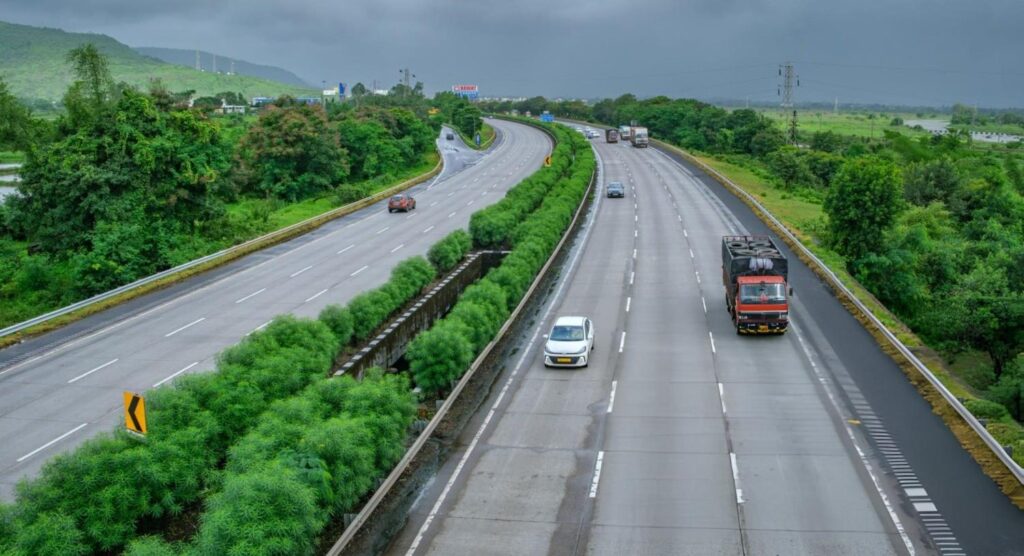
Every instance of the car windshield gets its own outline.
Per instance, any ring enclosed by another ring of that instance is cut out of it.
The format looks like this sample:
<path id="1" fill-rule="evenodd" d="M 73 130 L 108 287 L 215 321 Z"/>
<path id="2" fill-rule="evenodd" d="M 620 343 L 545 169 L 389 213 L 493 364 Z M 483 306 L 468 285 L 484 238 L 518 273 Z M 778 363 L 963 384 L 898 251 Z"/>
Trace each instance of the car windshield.
<path id="1" fill-rule="evenodd" d="M 396 195 L 391 198 L 392 201 L 397 202 L 399 202 L 404 198 L 400 195 Z"/>
<path id="2" fill-rule="evenodd" d="M 558 341 L 580 341 L 584 339 L 584 332 L 582 326 L 555 326 L 552 331 L 549 337 L 551 340 Z"/>
<path id="3" fill-rule="evenodd" d="M 610 183 L 608 186 L 609 189 L 619 190 L 623 188 L 622 184 L 621 183 L 613 182 L 615 183 Z"/>
<path id="4" fill-rule="evenodd" d="M 752 284 L 742 286 L 740 292 L 740 299 L 742 303 L 749 304 L 758 304 L 781 303 L 786 301 L 784 285 L 779 283 L 772 283 L 768 284 Z"/>

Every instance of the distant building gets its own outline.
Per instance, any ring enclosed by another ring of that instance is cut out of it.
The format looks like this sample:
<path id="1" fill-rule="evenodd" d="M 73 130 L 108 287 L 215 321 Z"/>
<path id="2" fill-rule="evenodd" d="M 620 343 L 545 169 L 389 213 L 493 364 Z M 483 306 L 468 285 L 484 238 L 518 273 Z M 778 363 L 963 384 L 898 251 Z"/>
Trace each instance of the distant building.
<path id="1" fill-rule="evenodd" d="M 272 103 L 275 99 L 268 97 L 264 97 L 254 97 L 251 99 L 250 106 L 257 108 L 267 105 Z"/>

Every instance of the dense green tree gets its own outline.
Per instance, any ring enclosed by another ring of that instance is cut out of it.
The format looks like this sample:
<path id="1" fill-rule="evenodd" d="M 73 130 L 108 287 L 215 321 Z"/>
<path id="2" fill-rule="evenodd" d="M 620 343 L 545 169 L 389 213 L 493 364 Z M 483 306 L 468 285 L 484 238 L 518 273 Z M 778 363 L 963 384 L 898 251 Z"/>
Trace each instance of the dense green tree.
<path id="1" fill-rule="evenodd" d="M 10 92 L 5 82 L 0 77 L 0 149 L 27 150 L 36 139 L 34 135 L 40 131 L 40 125 L 36 123 L 28 109 L 16 98 Z"/>
<path id="2" fill-rule="evenodd" d="M 769 166 L 782 182 L 785 188 L 790 189 L 800 186 L 812 186 L 816 185 L 817 180 L 798 150 L 792 147 L 785 147 L 767 155 L 766 160 Z"/>
<path id="3" fill-rule="evenodd" d="M 259 118 L 242 139 L 236 151 L 236 177 L 241 190 L 268 198 L 278 198 L 293 201 L 310 197 L 333 189 L 348 176 L 347 153 L 342 147 L 335 127 L 329 123 L 323 108 L 319 106 L 293 105 L 283 101 L 284 107 L 273 105 L 262 111 Z"/>
<path id="4" fill-rule="evenodd" d="M 902 177 L 899 169 L 893 162 L 873 157 L 863 157 L 847 161 L 836 174 L 823 206 L 829 218 L 828 227 L 831 243 L 841 255 L 846 256 L 849 265 L 869 253 L 878 253 L 883 243 L 883 234 L 893 223 L 902 206 Z"/>
<path id="5" fill-rule="evenodd" d="M 947 156 L 936 160 L 910 165 L 905 172 L 904 194 L 907 201 L 919 206 L 925 206 L 936 201 L 941 201 L 948 205 L 961 186 L 961 179 L 953 162 Z"/>

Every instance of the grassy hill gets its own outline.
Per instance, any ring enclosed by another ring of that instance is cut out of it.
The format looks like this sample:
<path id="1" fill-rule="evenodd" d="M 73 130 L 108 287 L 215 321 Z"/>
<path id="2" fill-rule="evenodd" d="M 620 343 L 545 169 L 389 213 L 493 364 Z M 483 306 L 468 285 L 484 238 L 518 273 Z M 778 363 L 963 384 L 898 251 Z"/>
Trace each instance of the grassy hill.
<path id="1" fill-rule="evenodd" d="M 235 59 L 199 50 L 200 62 L 200 67 L 208 70 L 214 67 L 221 71 L 229 70 L 233 62 L 234 69 L 232 73 L 274 81 L 299 87 L 310 88 L 310 84 L 305 82 L 297 75 L 285 69 L 273 66 L 256 64 L 243 60 Z M 132 47 L 135 51 L 145 56 L 151 57 L 167 63 L 193 68 L 195 64 L 196 51 L 170 48 L 146 47 Z"/>
<path id="2" fill-rule="evenodd" d="M 298 95 L 317 94 L 316 90 L 249 76 L 215 74 L 167 63 L 145 56 L 106 35 L 65 32 L 57 29 L 36 27 L 0 22 L 0 75 L 16 96 L 28 99 L 59 100 L 72 81 L 71 69 L 64 59 L 68 51 L 86 43 L 92 43 L 108 58 L 114 78 L 144 89 L 149 85 L 151 79 L 158 78 L 172 91 L 195 90 L 200 96 L 235 90 L 247 97 L 257 96 Z"/>

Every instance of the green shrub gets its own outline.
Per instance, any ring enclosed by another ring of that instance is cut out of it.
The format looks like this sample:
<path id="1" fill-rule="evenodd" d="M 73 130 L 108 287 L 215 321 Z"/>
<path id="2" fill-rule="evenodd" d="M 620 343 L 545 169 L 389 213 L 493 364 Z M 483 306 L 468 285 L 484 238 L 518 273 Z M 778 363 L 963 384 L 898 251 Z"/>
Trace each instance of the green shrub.
<path id="1" fill-rule="evenodd" d="M 437 392 L 444 390 L 471 363 L 473 356 L 473 346 L 463 333 L 446 320 L 441 320 L 430 329 L 418 335 L 411 343 L 406 355 L 410 363 L 410 370 L 416 382 L 424 391 Z"/>
<path id="2" fill-rule="evenodd" d="M 965 407 L 976 417 L 980 419 L 985 419 L 991 422 L 998 422 L 1010 419 L 1009 413 L 1005 407 L 998 403 L 982 399 L 968 400 L 964 403 Z"/>
<path id="3" fill-rule="evenodd" d="M 128 546 L 125 552 L 125 556 L 175 556 L 181 553 L 180 549 L 173 545 L 158 537 L 150 536 L 145 536 L 133 540 Z"/>
<path id="4" fill-rule="evenodd" d="M 76 526 L 74 519 L 66 515 L 50 513 L 43 513 L 32 524 L 18 531 L 15 547 L 11 553 L 28 556 L 70 556 L 89 554 L 89 550 L 83 541 L 83 535 Z"/>
<path id="5" fill-rule="evenodd" d="M 443 239 L 432 246 L 428 253 L 428 259 L 440 273 L 445 273 L 451 270 L 458 262 L 462 260 L 472 247 L 472 237 L 464 230 L 460 229 L 451 233 Z"/>
<path id="6" fill-rule="evenodd" d="M 346 346 L 352 339 L 354 328 L 354 320 L 351 311 L 344 307 L 337 305 L 329 305 L 320 312 L 318 319 L 330 328 L 340 346 Z"/>

